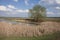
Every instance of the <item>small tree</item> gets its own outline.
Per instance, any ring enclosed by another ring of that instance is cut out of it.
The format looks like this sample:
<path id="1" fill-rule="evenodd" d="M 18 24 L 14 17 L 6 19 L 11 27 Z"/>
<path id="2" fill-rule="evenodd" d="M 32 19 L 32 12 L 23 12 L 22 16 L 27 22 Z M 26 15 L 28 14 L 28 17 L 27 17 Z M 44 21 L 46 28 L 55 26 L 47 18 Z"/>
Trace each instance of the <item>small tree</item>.
<path id="1" fill-rule="evenodd" d="M 40 5 L 36 5 L 31 9 L 29 11 L 30 15 L 29 13 L 30 17 L 31 18 L 32 18 L 34 22 L 43 21 L 42 19 L 45 18 L 46 14 L 46 8 Z"/>

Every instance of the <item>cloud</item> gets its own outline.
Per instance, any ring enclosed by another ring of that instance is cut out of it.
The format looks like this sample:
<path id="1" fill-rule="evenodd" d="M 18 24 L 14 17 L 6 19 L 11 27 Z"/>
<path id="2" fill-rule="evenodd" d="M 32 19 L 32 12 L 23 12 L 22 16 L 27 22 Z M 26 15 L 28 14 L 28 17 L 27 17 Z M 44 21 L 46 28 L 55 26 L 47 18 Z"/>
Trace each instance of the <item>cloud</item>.
<path id="1" fill-rule="evenodd" d="M 56 9 L 60 9 L 60 7 L 56 7 Z"/>
<path id="2" fill-rule="evenodd" d="M 15 6 L 11 5 L 8 5 L 7 7 L 12 9 L 16 9 Z"/>
<path id="3" fill-rule="evenodd" d="M 25 0 L 25 4 L 28 5 L 29 5 L 28 1 L 30 0 Z"/>
<path id="4" fill-rule="evenodd" d="M 30 11 L 27 9 L 23 10 L 21 9 L 17 9 L 13 6 L 11 5 L 5 6 L 1 5 L 3 6 L 0 6 L 0 11 L 4 12 L 9 15 L 9 14 L 13 14 L 22 13 L 28 13 Z"/>
<path id="5" fill-rule="evenodd" d="M 60 15 L 59 12 L 60 14 L 60 0 L 40 0 L 39 3 L 41 5 L 45 7 L 47 8 L 45 9 L 49 9 L 47 11 L 47 15 L 50 16 L 54 16 L 58 15 L 56 16 Z"/>
<path id="6" fill-rule="evenodd" d="M 60 13 L 48 12 L 47 13 L 47 17 L 60 17 Z"/>
<path id="7" fill-rule="evenodd" d="M 18 2 L 18 0 L 14 0 L 12 1 Z"/>
<path id="8" fill-rule="evenodd" d="M 2 5 L 1 7 L 0 5 L 0 11 L 12 11 L 12 9 L 8 8 L 7 7 Z"/>
<path id="9" fill-rule="evenodd" d="M 55 14 L 52 12 L 47 12 L 47 14 Z"/>
<path id="10" fill-rule="evenodd" d="M 28 12 L 30 11 L 26 9 L 27 10 L 23 10 L 19 9 L 20 10 L 16 10 L 16 12 L 21 12 L 19 13 L 23 12 L 25 13 Z"/>
<path id="11" fill-rule="evenodd" d="M 56 0 L 56 3 L 60 4 L 60 0 Z"/>
<path id="12" fill-rule="evenodd" d="M 54 4 L 55 2 L 55 0 L 40 0 L 39 3 L 40 4 L 41 3 L 50 4 Z"/>
<path id="13" fill-rule="evenodd" d="M 60 0 L 40 0 L 39 3 L 42 2 L 49 4 L 56 4 L 54 3 L 60 4 Z"/>
<path id="14" fill-rule="evenodd" d="M 18 9 L 20 10 L 16 9 L 18 10 L 14 10 L 6 12 L 8 15 L 13 14 L 25 13 L 28 13 L 29 11 L 30 10 L 26 10 Z"/>
<path id="15" fill-rule="evenodd" d="M 0 11 L 6 11 L 8 9 L 4 6 L 0 6 Z"/>
<path id="16" fill-rule="evenodd" d="M 6 7 L 8 6 L 5 6 L 1 5 L 0 7 L 0 11 L 1 11 L 9 15 L 9 13 L 13 10 L 11 9 Z"/>

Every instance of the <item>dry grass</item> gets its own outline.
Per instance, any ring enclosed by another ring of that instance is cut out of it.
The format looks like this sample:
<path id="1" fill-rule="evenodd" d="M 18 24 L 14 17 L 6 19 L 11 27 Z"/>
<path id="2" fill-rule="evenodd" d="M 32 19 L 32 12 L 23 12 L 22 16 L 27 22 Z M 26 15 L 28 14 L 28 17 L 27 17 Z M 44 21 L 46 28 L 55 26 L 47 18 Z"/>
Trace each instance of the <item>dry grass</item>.
<path id="1" fill-rule="evenodd" d="M 60 31 L 60 22 L 43 22 L 39 25 L 35 26 L 37 25 L 32 25 L 26 24 L 22 23 L 24 24 L 18 23 L 19 24 L 14 24 L 7 22 L 0 22 L 0 36 L 3 36 L 1 35 L 9 37 L 12 36 L 16 36 L 23 37 L 21 36 L 25 37 L 29 37 L 27 36 L 31 37 L 36 36 L 36 37 L 41 35 L 46 34 L 52 33 L 58 31 Z"/>

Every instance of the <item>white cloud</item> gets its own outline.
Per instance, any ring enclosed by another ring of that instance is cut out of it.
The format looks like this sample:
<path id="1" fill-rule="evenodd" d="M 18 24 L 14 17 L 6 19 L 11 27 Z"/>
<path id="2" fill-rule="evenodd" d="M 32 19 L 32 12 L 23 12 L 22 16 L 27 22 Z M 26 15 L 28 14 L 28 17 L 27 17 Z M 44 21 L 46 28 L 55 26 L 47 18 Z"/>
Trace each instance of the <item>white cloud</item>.
<path id="1" fill-rule="evenodd" d="M 40 0 L 39 3 L 42 2 L 43 2 L 51 4 L 55 4 L 54 3 L 60 4 L 60 0 Z"/>
<path id="2" fill-rule="evenodd" d="M 13 11 L 14 10 L 6 6 L 1 5 L 3 6 L 0 6 L 0 11 L 4 12 L 9 15 L 10 14 L 14 14 L 12 13 Z"/>
<path id="3" fill-rule="evenodd" d="M 16 9 L 15 6 L 11 5 L 8 5 L 9 8 Z"/>
<path id="4" fill-rule="evenodd" d="M 0 6 L 0 10 L 2 11 L 6 11 L 8 9 L 4 6 Z"/>
<path id="5" fill-rule="evenodd" d="M 18 13 L 14 10 L 12 11 L 8 11 L 5 13 L 9 15 L 12 14 L 16 14 Z"/>
<path id="6" fill-rule="evenodd" d="M 29 5 L 28 1 L 30 0 L 25 0 L 25 4 L 28 5 Z"/>
<path id="7" fill-rule="evenodd" d="M 18 2 L 18 0 L 14 0 L 12 1 Z"/>
<path id="8" fill-rule="evenodd" d="M 55 0 L 48 0 L 47 2 L 51 4 L 54 4 L 55 2 Z"/>
<path id="9" fill-rule="evenodd" d="M 8 8 L 5 6 L 0 6 L 0 11 L 12 11 L 12 9 Z"/>
<path id="10" fill-rule="evenodd" d="M 7 8 L 7 11 L 13 11 L 13 9 Z"/>
<path id="11" fill-rule="evenodd" d="M 24 10 L 18 9 L 20 10 L 16 10 L 16 12 L 29 12 L 29 10 Z"/>
<path id="12" fill-rule="evenodd" d="M 60 0 L 56 0 L 57 3 L 60 4 Z"/>
<path id="13" fill-rule="evenodd" d="M 6 12 L 8 15 L 13 14 L 24 13 L 28 13 L 29 11 L 30 10 L 26 10 L 18 9 L 20 10 L 16 9 L 18 10 L 14 10 Z"/>
<path id="14" fill-rule="evenodd" d="M 10 5 L 6 6 L 0 6 L 0 11 L 2 11 L 9 15 L 9 14 L 13 14 L 22 13 L 28 13 L 30 11 L 28 9 L 24 10 L 20 9 L 15 9 L 15 7 Z"/>
<path id="15" fill-rule="evenodd" d="M 55 0 L 40 0 L 39 3 L 39 5 L 41 1 L 42 2 L 46 3 L 51 4 L 55 3 Z"/>
<path id="16" fill-rule="evenodd" d="M 60 9 L 60 7 L 56 7 L 56 9 Z"/>
<path id="17" fill-rule="evenodd" d="M 52 12 L 47 12 L 47 14 L 55 14 Z"/>

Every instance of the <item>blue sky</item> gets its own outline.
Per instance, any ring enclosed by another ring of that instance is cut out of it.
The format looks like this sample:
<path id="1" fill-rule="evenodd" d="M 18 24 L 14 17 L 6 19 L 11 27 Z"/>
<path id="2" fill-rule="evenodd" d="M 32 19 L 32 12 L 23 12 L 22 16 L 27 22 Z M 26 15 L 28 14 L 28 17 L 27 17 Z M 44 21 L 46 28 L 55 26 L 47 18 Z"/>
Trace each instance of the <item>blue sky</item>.
<path id="1" fill-rule="evenodd" d="M 60 0 L 0 0 L 0 16 L 9 17 L 28 17 L 29 9 L 33 8 L 34 5 L 38 4 L 43 6 L 46 7 L 47 13 L 45 14 L 49 17 L 60 17 Z"/>

